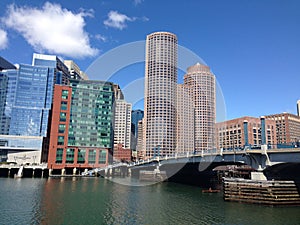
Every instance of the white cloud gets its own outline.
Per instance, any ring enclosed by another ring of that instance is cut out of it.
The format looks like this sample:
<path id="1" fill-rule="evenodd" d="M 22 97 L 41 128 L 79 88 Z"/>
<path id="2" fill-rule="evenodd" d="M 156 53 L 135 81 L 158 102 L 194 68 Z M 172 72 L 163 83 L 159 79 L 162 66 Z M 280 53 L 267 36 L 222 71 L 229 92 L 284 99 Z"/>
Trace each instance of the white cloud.
<path id="1" fill-rule="evenodd" d="M 98 49 L 93 48 L 90 46 L 88 33 L 84 29 L 85 23 L 84 16 L 92 16 L 92 11 L 87 11 L 76 14 L 62 7 L 58 4 L 54 4 L 46 2 L 41 9 L 28 7 L 18 7 L 14 5 L 10 5 L 7 10 L 7 16 L 2 18 L 3 23 L 8 27 L 15 30 L 20 33 L 35 50 L 40 51 L 45 50 L 53 54 L 59 54 L 70 57 L 79 58 L 96 55 L 98 53 Z"/>
<path id="2" fill-rule="evenodd" d="M 6 48 L 8 43 L 7 32 L 1 29 L 0 30 L 0 50 L 3 49 L 5 49 Z"/>
<path id="3" fill-rule="evenodd" d="M 136 20 L 136 18 L 134 17 L 131 18 L 124 14 L 119 13 L 116 11 L 110 11 L 108 14 L 108 19 L 104 21 L 104 24 L 109 27 L 115 28 L 120 30 L 124 29 L 127 25 L 126 24 L 127 21 L 131 22 Z"/>
<path id="4" fill-rule="evenodd" d="M 98 40 L 105 42 L 107 41 L 107 37 L 104 36 L 100 34 L 96 34 L 94 37 Z"/>

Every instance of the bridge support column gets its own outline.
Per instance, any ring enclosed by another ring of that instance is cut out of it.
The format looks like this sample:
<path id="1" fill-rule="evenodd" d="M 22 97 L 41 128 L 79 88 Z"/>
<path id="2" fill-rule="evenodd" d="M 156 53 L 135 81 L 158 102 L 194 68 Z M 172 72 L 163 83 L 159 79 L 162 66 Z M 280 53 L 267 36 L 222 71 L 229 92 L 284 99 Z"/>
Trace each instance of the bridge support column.
<path id="1" fill-rule="evenodd" d="M 128 168 L 128 176 L 132 177 L 131 176 L 131 168 Z"/>
<path id="2" fill-rule="evenodd" d="M 42 174 L 41 174 L 41 178 L 43 178 L 44 177 L 44 169 L 42 169 Z M 50 176 L 50 170 L 51 170 L 51 173 L 52 173 L 52 170 L 51 169 L 49 169 L 49 176 Z M 52 175 L 52 174 L 51 174 Z"/>
<path id="3" fill-rule="evenodd" d="M 52 169 L 49 169 L 49 176 L 52 176 Z M 43 176 L 43 171 L 45 170 L 42 170 L 42 178 Z"/>
<path id="4" fill-rule="evenodd" d="M 73 175 L 76 175 L 76 170 L 77 172 L 76 166 L 73 170 Z"/>
<path id="5" fill-rule="evenodd" d="M 8 172 L 8 177 L 10 177 L 10 172 L 11 172 L 9 167 Z"/>
<path id="6" fill-rule="evenodd" d="M 33 178 L 34 178 L 35 172 L 35 168 L 33 168 L 32 177 Z"/>
<path id="7" fill-rule="evenodd" d="M 65 171 L 64 167 L 61 171 L 61 174 L 62 176 L 65 175 Z"/>

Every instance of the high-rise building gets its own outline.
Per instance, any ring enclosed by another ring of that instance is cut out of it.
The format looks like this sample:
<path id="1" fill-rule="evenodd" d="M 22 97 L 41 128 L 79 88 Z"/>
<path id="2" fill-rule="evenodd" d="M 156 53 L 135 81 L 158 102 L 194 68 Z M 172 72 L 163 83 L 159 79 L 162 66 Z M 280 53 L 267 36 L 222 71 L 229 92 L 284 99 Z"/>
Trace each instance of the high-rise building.
<path id="1" fill-rule="evenodd" d="M 108 164 L 111 159 L 113 144 L 113 107 L 114 99 L 113 84 L 109 82 L 86 80 L 71 80 L 71 86 L 67 86 L 55 85 L 55 94 L 53 106 L 51 129 L 50 143 L 48 163 L 48 167 L 52 169 L 77 168 L 83 168 L 100 167 Z"/>
<path id="2" fill-rule="evenodd" d="M 145 132 L 144 120 L 145 120 L 144 118 L 138 122 L 138 134 L 136 150 L 136 159 L 145 159 L 146 157 L 146 152 L 144 146 L 144 136 Z"/>
<path id="3" fill-rule="evenodd" d="M 214 149 L 216 148 L 216 137 L 215 133 L 216 113 L 216 98 L 215 81 L 215 77 L 210 70 L 208 66 L 198 63 L 187 69 L 187 72 L 184 76 L 184 84 L 188 86 L 189 91 L 190 99 L 192 99 L 194 106 L 194 139 L 195 151 L 204 151 Z"/>
<path id="4" fill-rule="evenodd" d="M 300 118 L 300 100 L 298 100 L 297 103 L 297 114 Z"/>
<path id="5" fill-rule="evenodd" d="M 131 103 L 127 103 L 124 99 L 116 99 L 118 100 L 115 100 L 114 125 L 113 127 L 114 131 L 114 143 L 115 145 L 120 144 L 122 144 L 125 149 L 130 149 L 131 137 L 131 110 L 132 106 Z"/>
<path id="6" fill-rule="evenodd" d="M 294 143 L 299 143 L 300 139 L 300 117 L 296 115 L 288 113 L 281 113 L 279 114 L 267 115 L 266 118 L 272 120 L 274 120 L 276 124 L 276 128 L 277 144 L 280 145 L 280 144 L 285 145 L 294 145 Z"/>
<path id="7" fill-rule="evenodd" d="M 7 143 L 1 147 L 5 155 L 9 158 L 9 154 L 13 154 L 16 159 L 29 152 L 35 152 L 32 155 L 35 159 L 36 164 L 47 159 L 42 157 L 42 145 L 47 146 L 46 141 L 48 126 L 49 115 L 51 108 L 54 77 L 54 69 L 45 67 L 26 65 L 21 64 L 17 66 L 17 69 L 4 70 L 0 72 L 0 85 L 4 88 L 0 92 L 1 99 L 0 120 L 0 131 L 2 143 Z M 15 143 L 20 143 L 16 147 Z M 5 104 L 2 103 L 5 98 Z M 30 149 L 30 143 L 32 144 Z M 28 160 L 32 162 L 34 160 Z"/>
<path id="8" fill-rule="evenodd" d="M 161 155 L 161 156 L 175 153 L 176 149 L 176 98 L 177 76 L 177 51 L 178 47 L 176 35 L 168 32 L 155 32 L 147 36 L 146 43 L 145 81 L 145 99 L 144 103 L 145 131 L 145 140 L 146 157 L 151 158 L 151 157 Z"/>
<path id="9" fill-rule="evenodd" d="M 34 53 L 33 56 L 32 65 L 35 66 L 39 66 L 49 68 L 53 68 L 54 70 L 54 82 L 55 84 L 68 85 L 71 77 L 71 75 L 68 68 L 63 62 L 63 61 L 56 56 L 54 55 L 47 55 Z"/>
<path id="10" fill-rule="evenodd" d="M 137 141 L 138 137 L 138 122 L 144 118 L 144 111 L 139 109 L 137 110 L 132 110 L 131 123 L 131 149 L 136 150 Z"/>
<path id="11" fill-rule="evenodd" d="M 194 145 L 194 135 L 195 137 L 194 130 L 194 105 L 189 93 L 189 87 L 186 85 L 182 84 L 178 84 L 177 89 L 177 149 L 176 153 L 192 152 L 195 150 Z"/>
<path id="12" fill-rule="evenodd" d="M 2 113 L 1 134 L 19 135 L 28 136 L 42 136 L 46 137 L 47 131 L 49 112 L 51 108 L 52 93 L 53 87 L 53 72 L 51 69 L 43 67 L 26 65 L 20 64 L 17 70 L 6 70 L 1 72 L 3 78 L 5 75 L 8 79 L 6 83 L 6 90 L 1 90 L 6 92 L 6 103 L 4 107 L 4 116 Z"/>
<path id="13" fill-rule="evenodd" d="M 132 110 L 132 114 L 130 115 L 132 115 L 131 119 L 132 123 L 132 130 L 133 134 L 137 139 L 138 135 L 138 122 L 144 118 L 144 111 L 139 109 L 135 110 Z"/>
<path id="14" fill-rule="evenodd" d="M 255 147 L 259 147 L 264 144 L 271 145 L 272 148 L 277 144 L 276 135 L 276 125 L 274 121 L 263 117 L 259 118 L 251 117 L 245 117 L 239 118 L 217 123 L 216 125 L 217 137 L 217 149 L 230 150 L 242 150 L 248 146 Z"/>

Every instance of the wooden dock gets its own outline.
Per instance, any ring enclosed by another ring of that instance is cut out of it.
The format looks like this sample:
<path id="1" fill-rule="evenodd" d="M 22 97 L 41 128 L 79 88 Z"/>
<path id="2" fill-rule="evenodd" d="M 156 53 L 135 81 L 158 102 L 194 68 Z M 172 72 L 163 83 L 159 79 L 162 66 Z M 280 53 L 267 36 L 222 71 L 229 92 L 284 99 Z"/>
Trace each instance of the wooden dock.
<path id="1" fill-rule="evenodd" d="M 293 181 L 278 181 L 280 180 L 264 181 L 252 180 L 232 178 L 224 178 L 223 183 L 223 192 L 225 201 L 233 201 L 237 202 L 250 203 L 270 205 L 300 205 L 300 196 L 299 191 L 300 183 L 296 183 Z"/>

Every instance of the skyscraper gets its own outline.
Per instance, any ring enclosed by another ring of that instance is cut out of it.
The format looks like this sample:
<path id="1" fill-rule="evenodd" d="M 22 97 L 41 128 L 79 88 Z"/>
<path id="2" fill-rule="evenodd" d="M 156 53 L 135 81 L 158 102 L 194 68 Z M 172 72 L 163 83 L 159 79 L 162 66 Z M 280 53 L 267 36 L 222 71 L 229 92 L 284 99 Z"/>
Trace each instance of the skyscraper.
<path id="1" fill-rule="evenodd" d="M 145 81 L 145 100 L 144 105 L 145 115 L 145 132 L 144 137 L 146 152 L 146 157 L 150 158 L 151 157 L 161 155 L 161 156 L 171 154 L 176 151 L 176 98 L 177 76 L 177 36 L 168 32 L 155 32 L 147 36 L 146 43 Z"/>
<path id="2" fill-rule="evenodd" d="M 114 124 L 113 128 L 114 130 L 114 143 L 115 145 L 120 144 L 122 144 L 124 148 L 128 149 L 130 148 L 131 138 L 131 107 L 132 109 L 131 103 L 127 103 L 124 99 L 117 99 L 118 100 L 115 100 Z"/>
<path id="3" fill-rule="evenodd" d="M 195 137 L 195 151 L 203 151 L 212 149 L 216 148 L 215 121 L 216 123 L 216 101 L 215 80 L 215 76 L 211 72 L 209 67 L 203 64 L 197 63 L 187 69 L 187 74 L 184 75 L 184 84 L 188 85 L 190 97 L 193 101 L 194 105 Z"/>
<path id="4" fill-rule="evenodd" d="M 186 85 L 182 84 L 178 84 L 177 89 L 177 144 L 177 153 L 192 152 L 194 151 L 194 116 L 194 107 L 192 99 L 190 97 L 189 91 L 189 87 Z"/>
<path id="5" fill-rule="evenodd" d="M 144 117 L 144 111 L 139 109 L 135 110 L 132 110 L 131 123 L 131 149 L 136 150 L 138 135 L 138 125 L 139 121 L 143 119 Z"/>

